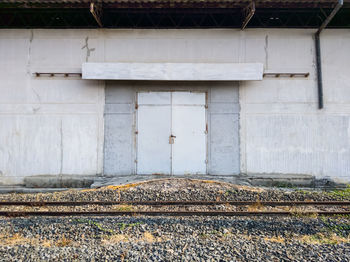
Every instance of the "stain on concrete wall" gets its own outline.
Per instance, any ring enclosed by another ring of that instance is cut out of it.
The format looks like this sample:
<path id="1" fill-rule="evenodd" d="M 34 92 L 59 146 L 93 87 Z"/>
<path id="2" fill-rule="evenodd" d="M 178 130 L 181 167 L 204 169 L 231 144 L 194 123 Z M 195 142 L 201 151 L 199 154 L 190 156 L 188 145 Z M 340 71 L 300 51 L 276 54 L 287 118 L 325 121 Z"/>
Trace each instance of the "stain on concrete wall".
<path id="1" fill-rule="evenodd" d="M 210 123 L 210 156 L 209 161 L 210 173 L 214 175 L 216 174 L 220 175 L 239 174 L 240 172 L 239 121 L 239 109 L 238 82 L 233 83 L 222 83 L 211 88 L 209 104 Z"/>
<path id="2" fill-rule="evenodd" d="M 105 113 L 105 128 L 104 151 L 104 174 L 108 176 L 112 175 L 126 175 L 134 173 L 135 158 L 134 143 L 134 89 L 132 85 L 122 82 L 118 83 L 110 81 L 106 83 L 106 89 L 105 94 L 106 98 Z"/>

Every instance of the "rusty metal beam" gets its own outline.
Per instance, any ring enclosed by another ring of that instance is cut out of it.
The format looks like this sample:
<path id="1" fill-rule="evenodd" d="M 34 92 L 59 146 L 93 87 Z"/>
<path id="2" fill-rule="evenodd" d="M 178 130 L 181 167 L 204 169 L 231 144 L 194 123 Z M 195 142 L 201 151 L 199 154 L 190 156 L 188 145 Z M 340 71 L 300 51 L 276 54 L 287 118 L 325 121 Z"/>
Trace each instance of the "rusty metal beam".
<path id="1" fill-rule="evenodd" d="M 63 72 L 35 72 L 34 71 L 33 76 L 38 77 L 44 76 L 49 77 L 60 77 L 58 76 L 65 77 L 69 77 L 73 76 L 78 77 L 76 76 L 81 77 L 82 75 L 82 73 Z"/>
<path id="2" fill-rule="evenodd" d="M 256 8 L 255 7 L 255 0 L 252 0 L 252 1 L 247 7 L 242 10 L 243 14 L 244 20 L 241 27 L 241 30 L 244 30 L 253 16 L 255 12 Z"/>
<path id="3" fill-rule="evenodd" d="M 276 73 L 268 72 L 270 73 L 265 73 L 264 72 L 263 77 L 277 77 L 275 78 L 282 77 L 305 77 L 305 78 L 309 76 L 310 74 L 309 72 L 301 73 L 285 73 L 287 72 L 280 73 Z"/>
<path id="4" fill-rule="evenodd" d="M 102 12 L 102 5 L 101 3 L 97 3 L 91 2 L 90 5 L 90 12 L 93 16 L 96 21 L 101 28 L 103 27 L 102 20 L 101 22 Z"/>

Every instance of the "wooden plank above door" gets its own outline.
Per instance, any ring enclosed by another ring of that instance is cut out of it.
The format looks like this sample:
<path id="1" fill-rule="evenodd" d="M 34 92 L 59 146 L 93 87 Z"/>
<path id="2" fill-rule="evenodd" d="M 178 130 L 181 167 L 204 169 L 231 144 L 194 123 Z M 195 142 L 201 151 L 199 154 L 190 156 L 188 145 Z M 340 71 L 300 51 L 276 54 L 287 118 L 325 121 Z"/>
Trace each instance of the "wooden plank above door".
<path id="1" fill-rule="evenodd" d="M 263 76 L 263 63 L 83 63 L 82 68 L 82 79 L 105 80 L 154 80 L 177 81 L 232 81 L 255 80 L 262 80 Z"/>

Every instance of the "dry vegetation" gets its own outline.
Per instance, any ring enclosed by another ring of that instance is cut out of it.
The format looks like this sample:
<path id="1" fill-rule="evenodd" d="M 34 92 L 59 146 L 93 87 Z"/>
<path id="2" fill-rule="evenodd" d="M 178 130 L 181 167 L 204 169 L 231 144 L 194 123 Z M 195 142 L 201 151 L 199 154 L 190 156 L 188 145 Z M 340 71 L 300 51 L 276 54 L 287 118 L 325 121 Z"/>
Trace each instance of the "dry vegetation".
<path id="1" fill-rule="evenodd" d="M 122 242 L 144 242 L 148 243 L 159 242 L 167 241 L 165 237 L 155 237 L 151 232 L 145 231 L 142 235 L 138 237 L 134 237 L 130 234 L 120 234 L 106 235 L 102 238 L 101 243 L 104 245 L 111 245 Z"/>
<path id="2" fill-rule="evenodd" d="M 345 243 L 350 243 L 350 234 L 348 237 L 344 237 L 340 236 L 335 233 L 316 233 L 318 234 L 310 235 L 305 235 L 300 237 L 299 240 L 300 242 L 315 245 L 331 244 L 333 245 Z"/>
<path id="3" fill-rule="evenodd" d="M 77 246 L 75 242 L 64 236 L 61 237 L 57 240 L 41 239 L 40 236 L 36 237 L 28 237 L 21 235 L 23 234 L 16 233 L 14 234 L 1 234 L 0 237 L 0 246 L 9 246 L 28 245 L 33 246 L 54 247 Z"/>
<path id="4" fill-rule="evenodd" d="M 264 237 L 264 240 L 270 242 L 281 243 L 285 243 L 286 239 L 280 236 L 274 236 L 270 237 Z"/>

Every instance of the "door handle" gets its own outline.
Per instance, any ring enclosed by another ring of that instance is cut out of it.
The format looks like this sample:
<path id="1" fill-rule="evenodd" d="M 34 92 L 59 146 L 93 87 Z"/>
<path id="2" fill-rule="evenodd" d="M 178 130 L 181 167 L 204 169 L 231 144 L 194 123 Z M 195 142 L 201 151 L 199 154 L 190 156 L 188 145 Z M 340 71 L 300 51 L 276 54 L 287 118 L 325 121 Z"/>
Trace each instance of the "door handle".
<path id="1" fill-rule="evenodd" d="M 169 138 L 169 144 L 174 144 L 174 138 L 176 138 L 176 136 L 172 135 L 170 135 Z"/>

